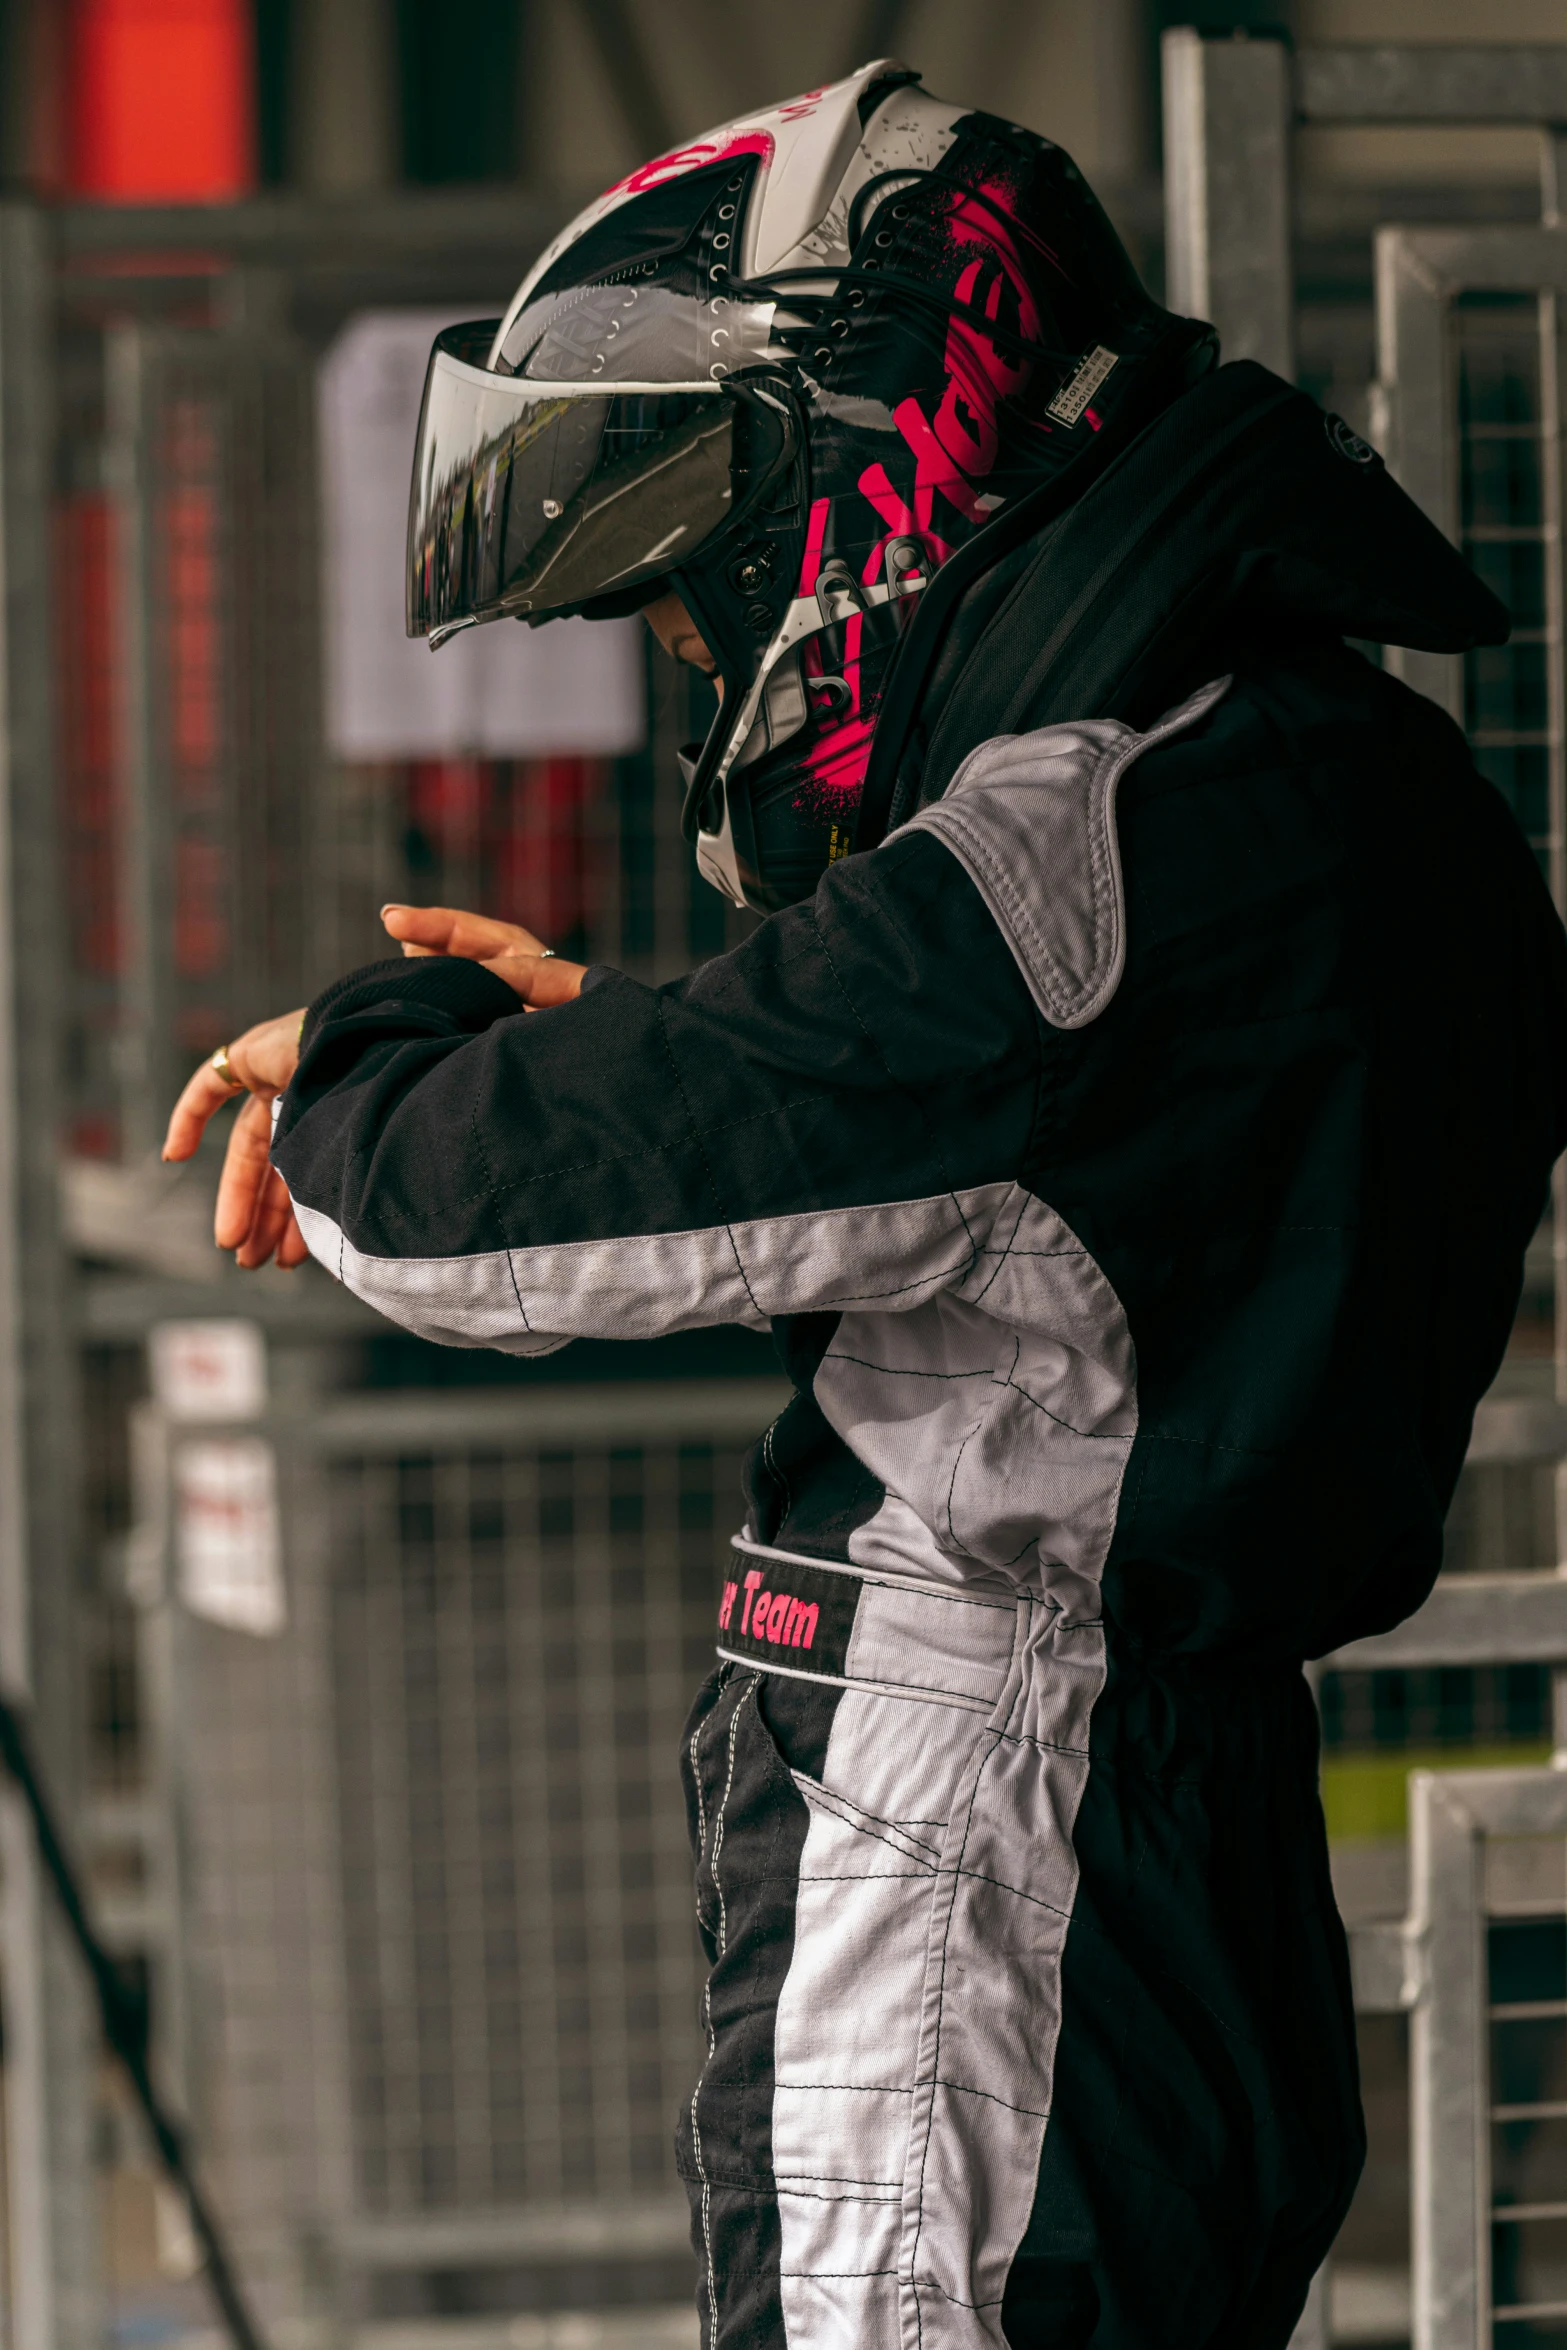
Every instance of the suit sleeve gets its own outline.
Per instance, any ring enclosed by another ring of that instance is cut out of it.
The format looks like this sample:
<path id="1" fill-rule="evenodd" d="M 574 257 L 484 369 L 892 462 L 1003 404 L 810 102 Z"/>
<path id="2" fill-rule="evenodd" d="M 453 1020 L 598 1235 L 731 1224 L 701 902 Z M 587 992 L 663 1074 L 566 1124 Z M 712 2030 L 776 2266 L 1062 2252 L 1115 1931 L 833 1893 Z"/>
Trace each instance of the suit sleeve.
<path id="1" fill-rule="evenodd" d="M 313 1256 L 381 1313 L 428 1340 L 540 1355 L 578 1336 L 629 1338 L 816 1310 L 908 1308 L 970 1274 L 1010 1196 L 1032 1124 L 1040 1056 L 1038 1020 L 1014 961 L 968 878 L 938 843 L 918 834 L 832 868 L 812 902 L 771 918 L 744 946 L 659 989 L 607 971 L 573 1003 L 533 1014 L 479 965 L 441 958 L 400 960 L 352 973 L 311 1006 L 298 1073 L 280 1105 L 272 1149 Z"/>

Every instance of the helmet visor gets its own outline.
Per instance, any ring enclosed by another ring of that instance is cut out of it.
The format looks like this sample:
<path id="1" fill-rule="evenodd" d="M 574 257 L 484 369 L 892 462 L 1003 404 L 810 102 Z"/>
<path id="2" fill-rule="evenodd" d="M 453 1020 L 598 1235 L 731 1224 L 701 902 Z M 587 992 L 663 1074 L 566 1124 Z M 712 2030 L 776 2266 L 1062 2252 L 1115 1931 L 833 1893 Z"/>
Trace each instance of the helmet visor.
<path id="1" fill-rule="evenodd" d="M 684 385 L 616 383 L 612 389 L 496 375 L 480 363 L 496 333 L 494 321 L 449 329 L 437 338 L 427 373 L 410 496 L 407 577 L 407 633 L 419 637 L 506 614 L 539 619 L 656 578 L 690 554 L 731 516 L 736 494 L 736 402 L 717 381 Z"/>

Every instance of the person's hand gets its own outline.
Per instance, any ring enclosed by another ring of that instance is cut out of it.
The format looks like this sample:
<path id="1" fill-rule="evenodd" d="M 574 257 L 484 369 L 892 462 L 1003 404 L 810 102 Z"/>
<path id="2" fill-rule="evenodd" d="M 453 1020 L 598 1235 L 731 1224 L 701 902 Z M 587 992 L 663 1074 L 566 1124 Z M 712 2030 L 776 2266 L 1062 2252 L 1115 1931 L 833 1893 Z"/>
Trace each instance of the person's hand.
<path id="1" fill-rule="evenodd" d="M 401 944 L 404 955 L 450 955 L 477 961 L 512 988 L 529 1010 L 551 1007 L 576 998 L 587 967 L 553 955 L 535 935 L 522 926 L 444 906 L 420 908 L 395 903 L 382 907 L 382 921 L 390 936 Z"/>
<path id="2" fill-rule="evenodd" d="M 226 1048 L 227 1079 L 218 1064 L 219 1055 L 203 1063 L 184 1088 L 171 1116 L 162 1155 L 167 1162 L 192 1158 L 213 1115 L 241 1089 L 248 1095 L 231 1132 L 220 1179 L 214 1223 L 214 1238 L 220 1249 L 232 1249 L 241 1268 L 256 1269 L 275 1255 L 279 1267 L 291 1268 L 304 1262 L 309 1253 L 295 1218 L 285 1184 L 269 1163 L 272 1101 L 286 1088 L 296 1068 L 304 1011 L 297 1010 L 256 1025 Z"/>
<path id="3" fill-rule="evenodd" d="M 213 1115 L 242 1088 L 249 1096 L 234 1122 L 220 1179 L 214 1225 L 216 1245 L 233 1251 L 241 1268 L 257 1268 L 273 1257 L 285 1269 L 303 1263 L 309 1254 L 281 1177 L 270 1165 L 271 1105 L 294 1076 L 304 1013 L 298 1010 L 257 1025 L 225 1048 L 229 1079 L 213 1061 L 204 1062 L 185 1087 L 171 1117 L 162 1155 L 167 1162 L 192 1158 Z M 523 927 L 452 909 L 390 905 L 383 909 L 384 926 L 408 956 L 450 954 L 479 962 L 507 984 L 530 1011 L 574 1000 L 587 967 L 554 956 Z"/>

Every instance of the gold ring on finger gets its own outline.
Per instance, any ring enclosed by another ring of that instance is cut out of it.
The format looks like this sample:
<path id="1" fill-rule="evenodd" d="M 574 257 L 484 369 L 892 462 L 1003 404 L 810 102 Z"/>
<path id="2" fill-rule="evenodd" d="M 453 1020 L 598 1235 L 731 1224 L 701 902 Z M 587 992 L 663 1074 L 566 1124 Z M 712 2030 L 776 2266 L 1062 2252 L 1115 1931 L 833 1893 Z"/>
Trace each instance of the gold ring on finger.
<path id="1" fill-rule="evenodd" d="M 210 1057 L 208 1064 L 218 1076 L 228 1090 L 234 1094 L 245 1089 L 244 1082 L 234 1074 L 229 1061 L 229 1047 L 223 1044 Z"/>

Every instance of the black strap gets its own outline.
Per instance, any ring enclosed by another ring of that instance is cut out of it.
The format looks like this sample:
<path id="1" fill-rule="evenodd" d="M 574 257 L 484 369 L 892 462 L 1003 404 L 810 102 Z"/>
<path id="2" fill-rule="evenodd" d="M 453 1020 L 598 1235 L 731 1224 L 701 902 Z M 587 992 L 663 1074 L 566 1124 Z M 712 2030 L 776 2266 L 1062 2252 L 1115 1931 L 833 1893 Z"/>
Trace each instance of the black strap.
<path id="1" fill-rule="evenodd" d="M 128 2076 L 168 2176 L 183 2196 L 202 2256 L 209 2286 L 235 2350 L 265 2350 L 265 2343 L 247 2309 L 223 2234 L 194 2174 L 187 2133 L 163 2105 L 149 2072 L 149 2017 L 147 2001 L 102 1942 L 89 1916 L 79 1878 L 68 1856 L 35 1763 L 21 1715 L 13 1705 L 0 1698 L 0 1759 L 28 1807 L 43 1864 L 96 1993 L 104 2038 Z"/>

